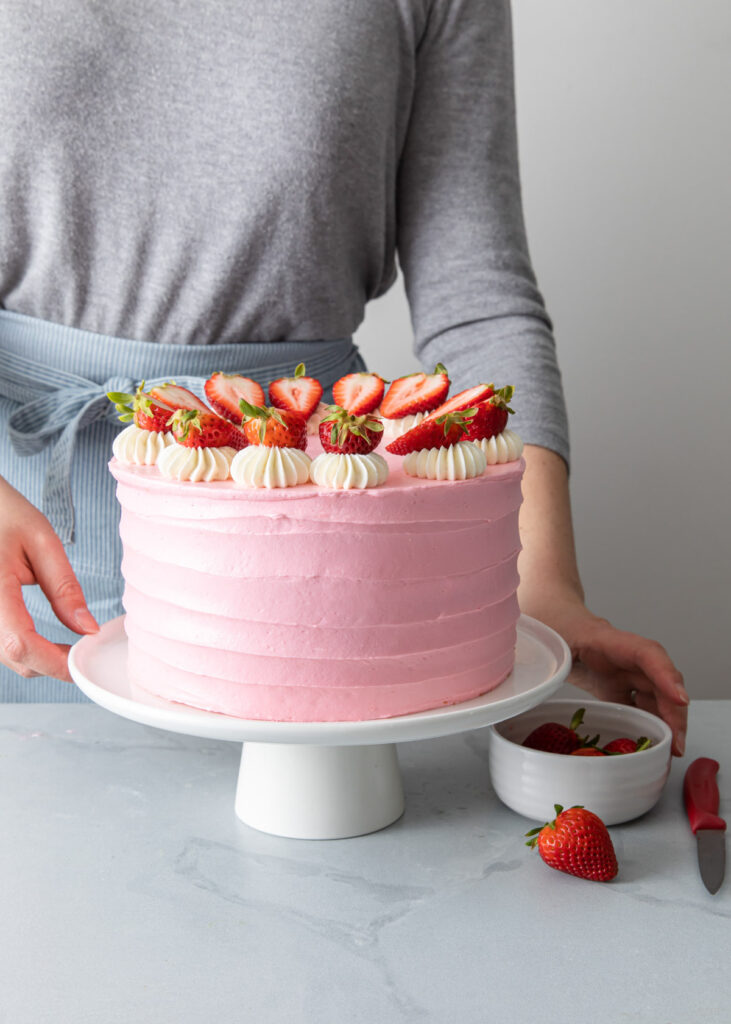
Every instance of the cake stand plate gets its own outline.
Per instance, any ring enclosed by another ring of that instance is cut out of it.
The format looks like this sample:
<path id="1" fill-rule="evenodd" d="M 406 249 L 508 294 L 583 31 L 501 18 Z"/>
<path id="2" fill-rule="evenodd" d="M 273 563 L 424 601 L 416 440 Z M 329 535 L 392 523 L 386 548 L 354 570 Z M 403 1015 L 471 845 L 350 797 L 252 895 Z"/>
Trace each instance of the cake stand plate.
<path id="1" fill-rule="evenodd" d="M 127 675 L 127 641 L 122 616 L 103 625 L 97 634 L 83 637 L 69 651 L 69 669 L 76 684 L 94 703 L 135 722 L 190 736 L 244 742 L 234 809 L 241 820 L 259 830 L 286 837 L 306 839 L 334 839 L 361 835 L 382 829 L 400 817 L 404 808 L 403 790 L 395 743 L 445 736 L 487 726 L 517 715 L 547 699 L 564 681 L 572 664 L 568 646 L 552 629 L 524 615 L 518 622 L 515 667 L 507 679 L 490 693 L 464 703 L 399 717 L 357 722 L 282 722 L 245 720 L 175 704 L 133 690 Z"/>

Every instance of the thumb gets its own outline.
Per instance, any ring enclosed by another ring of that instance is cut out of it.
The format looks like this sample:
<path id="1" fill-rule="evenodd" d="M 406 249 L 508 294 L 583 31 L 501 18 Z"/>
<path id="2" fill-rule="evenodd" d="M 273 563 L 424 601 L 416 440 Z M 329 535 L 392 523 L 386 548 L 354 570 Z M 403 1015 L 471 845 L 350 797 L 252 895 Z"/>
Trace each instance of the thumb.
<path id="1" fill-rule="evenodd" d="M 98 632 L 99 626 L 89 610 L 81 587 L 68 560 L 61 541 L 50 528 L 39 537 L 31 550 L 26 547 L 26 554 L 31 564 L 35 578 L 49 601 L 58 619 L 65 625 L 76 633 L 89 634 Z"/>

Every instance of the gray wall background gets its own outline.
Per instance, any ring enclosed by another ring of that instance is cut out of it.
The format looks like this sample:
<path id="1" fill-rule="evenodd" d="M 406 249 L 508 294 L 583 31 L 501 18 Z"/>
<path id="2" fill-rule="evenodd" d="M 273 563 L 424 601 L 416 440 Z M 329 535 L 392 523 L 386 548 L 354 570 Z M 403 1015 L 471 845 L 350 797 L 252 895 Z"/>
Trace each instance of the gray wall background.
<path id="1" fill-rule="evenodd" d="M 589 606 L 619 626 L 656 638 L 670 650 L 695 697 L 731 697 L 731 662 L 725 645 L 731 635 L 731 450 L 729 304 L 731 280 L 731 6 L 724 0 L 603 0 L 514 0 L 517 101 L 525 216 L 535 269 L 554 322 L 569 409 L 573 452 L 571 486 L 579 560 Z M 357 339 L 370 366 L 389 378 L 419 368 L 410 350 L 412 332 L 401 280 L 386 296 L 370 305 Z"/>

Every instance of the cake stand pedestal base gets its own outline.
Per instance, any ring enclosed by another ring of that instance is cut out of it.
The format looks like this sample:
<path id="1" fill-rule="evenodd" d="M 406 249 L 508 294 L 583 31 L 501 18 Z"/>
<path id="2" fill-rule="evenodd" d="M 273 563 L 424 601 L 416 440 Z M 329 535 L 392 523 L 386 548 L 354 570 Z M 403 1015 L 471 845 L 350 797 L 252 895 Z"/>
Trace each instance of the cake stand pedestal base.
<path id="1" fill-rule="evenodd" d="M 190 736 L 244 742 L 234 807 L 240 819 L 257 830 L 291 838 L 332 839 L 358 836 L 384 828 L 400 817 L 405 807 L 395 743 L 445 736 L 484 727 L 518 715 L 547 699 L 564 681 L 572 663 L 568 647 L 553 630 L 523 615 L 518 622 L 515 667 L 505 681 L 485 695 L 463 703 L 393 718 L 346 722 L 282 722 L 239 719 L 170 702 L 147 695 L 132 686 L 127 675 L 127 643 L 122 616 L 103 625 L 98 634 L 81 638 L 69 653 L 69 671 L 80 689 L 97 704 L 134 721 Z"/>
<path id="2" fill-rule="evenodd" d="M 404 812 L 404 794 L 395 743 L 354 746 L 330 746 L 244 742 L 235 802 L 236 813 L 242 821 L 258 830 L 285 837 L 303 839 L 335 839 L 352 837 L 380 830 L 397 820 Z"/>

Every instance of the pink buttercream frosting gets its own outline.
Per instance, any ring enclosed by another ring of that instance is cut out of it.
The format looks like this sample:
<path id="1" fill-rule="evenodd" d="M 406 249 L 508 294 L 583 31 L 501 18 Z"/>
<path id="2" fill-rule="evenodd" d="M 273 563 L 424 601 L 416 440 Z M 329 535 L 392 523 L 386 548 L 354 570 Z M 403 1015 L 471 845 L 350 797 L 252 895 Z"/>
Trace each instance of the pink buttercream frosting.
<path id="1" fill-rule="evenodd" d="M 518 512 L 523 461 L 488 467 L 483 476 L 459 482 L 422 480 L 404 474 L 400 458 L 386 454 L 390 472 L 385 484 L 368 490 L 328 490 L 309 483 L 283 490 L 243 489 L 231 482 L 180 483 L 163 479 L 156 468 L 109 464 L 118 482 L 130 674 L 134 685 L 165 699 L 244 718 L 295 721 L 360 720 L 401 715 L 470 699 L 497 686 L 513 666 L 517 605 Z"/>

